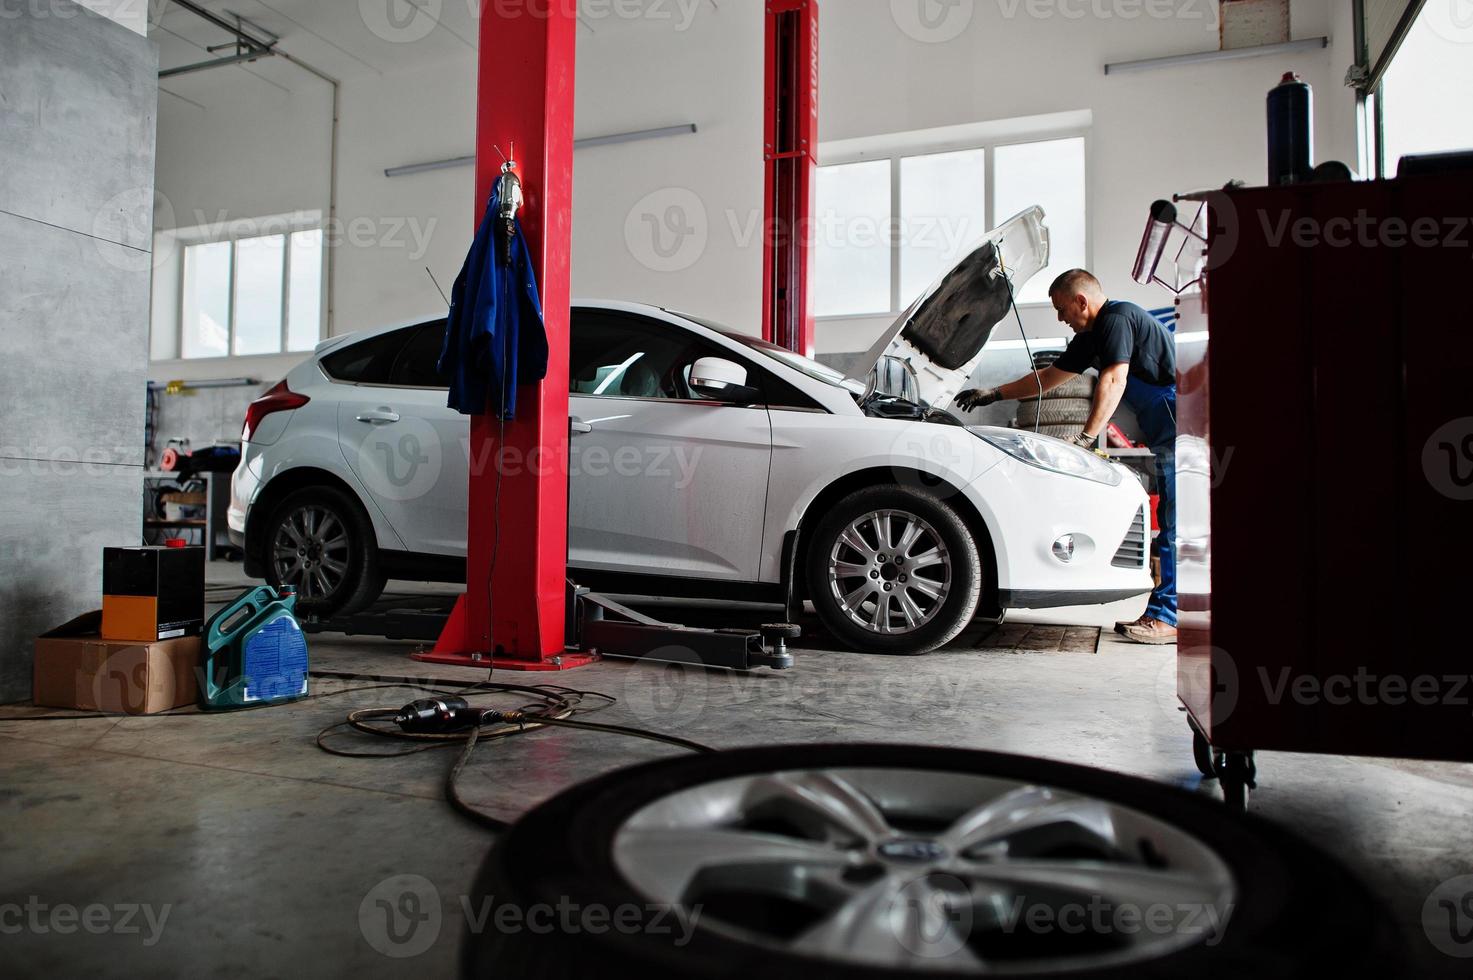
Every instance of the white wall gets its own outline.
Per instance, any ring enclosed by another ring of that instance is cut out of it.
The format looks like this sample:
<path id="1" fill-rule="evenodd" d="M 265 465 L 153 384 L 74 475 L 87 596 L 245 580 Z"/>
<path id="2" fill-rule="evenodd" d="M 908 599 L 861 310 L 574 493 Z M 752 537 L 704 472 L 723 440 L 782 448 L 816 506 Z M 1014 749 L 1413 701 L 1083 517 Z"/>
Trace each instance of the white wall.
<path id="1" fill-rule="evenodd" d="M 824 0 L 821 7 L 821 138 L 826 141 L 1085 109 L 1092 114 L 1091 152 L 1092 264 L 1114 295 L 1163 306 L 1168 295 L 1133 285 L 1127 276 L 1150 201 L 1177 191 L 1220 185 L 1232 177 L 1259 183 L 1265 176 L 1264 96 L 1290 67 L 1316 88 L 1318 156 L 1354 160 L 1353 98 L 1340 82 L 1351 56 L 1348 5 L 1328 0 L 1294 0 L 1293 36 L 1332 35 L 1330 50 L 1106 77 L 1104 63 L 1216 49 L 1217 29 L 1203 0 L 1172 0 L 1190 17 L 1063 17 L 1090 4 L 987 0 L 959 4 L 971 19 L 956 37 L 934 44 L 906 33 L 893 13 L 909 0 Z M 760 234 L 752 234 L 761 206 L 762 15 L 759 0 L 690 6 L 692 17 L 591 20 L 579 33 L 576 135 L 582 137 L 693 122 L 698 134 L 580 151 L 576 153 L 573 270 L 575 296 L 653 300 L 757 331 L 760 320 Z M 423 269 L 428 264 L 448 291 L 469 240 L 475 204 L 469 167 L 386 179 L 385 167 L 470 153 L 473 145 L 474 53 L 419 66 L 342 81 L 339 150 L 339 218 L 368 220 L 377 231 L 337 248 L 334 330 L 339 333 L 432 313 L 443 305 Z M 209 99 L 206 111 L 165 95 L 160 106 L 159 189 L 179 213 L 201 209 L 244 217 L 326 207 L 327 85 L 295 83 L 290 98 L 251 81 L 237 98 Z M 281 376 L 293 357 L 156 364 L 153 377 Z M 879 323 L 825 324 L 819 335 L 820 351 L 863 350 Z M 684 248 L 665 258 L 651 247 L 649 221 L 663 222 L 675 207 L 693 232 Z M 1030 310 L 1030 332 L 1049 334 L 1052 314 Z M 1128 0 L 1099 4 L 1121 12 L 1142 8 Z"/>
<path id="2" fill-rule="evenodd" d="M 1261 184 L 1266 178 L 1265 96 L 1285 70 L 1297 70 L 1314 88 L 1319 101 L 1315 138 L 1321 147 L 1339 146 L 1336 129 L 1346 124 L 1339 112 L 1324 109 L 1352 99 L 1339 84 L 1350 55 L 1328 50 L 1105 76 L 1103 64 L 1217 49 L 1218 34 L 1209 4 L 1175 0 L 1163 5 L 1182 14 L 1168 19 L 1063 15 L 1098 8 L 1117 14 L 1163 4 L 978 1 L 965 28 L 953 39 L 931 44 L 894 27 L 889 0 L 849 0 L 824 7 L 822 54 L 824 101 L 820 127 L 824 142 L 902 131 L 1075 110 L 1090 111 L 1088 195 L 1091 221 L 1090 264 L 1111 295 L 1153 307 L 1169 305 L 1170 294 L 1158 287 L 1139 287 L 1129 276 L 1151 201 L 1176 192 L 1216 187 L 1233 178 Z M 884 318 L 821 324 L 819 350 L 859 350 L 884 327 Z M 1293 37 L 1331 34 L 1328 3 L 1311 0 L 1293 4 Z M 1062 333 L 1050 307 L 1036 306 L 1022 310 L 1032 336 L 1058 336 Z M 1017 337 L 1011 321 L 998 328 L 997 337 Z M 1030 17 L 1030 8 L 1050 15 Z"/>

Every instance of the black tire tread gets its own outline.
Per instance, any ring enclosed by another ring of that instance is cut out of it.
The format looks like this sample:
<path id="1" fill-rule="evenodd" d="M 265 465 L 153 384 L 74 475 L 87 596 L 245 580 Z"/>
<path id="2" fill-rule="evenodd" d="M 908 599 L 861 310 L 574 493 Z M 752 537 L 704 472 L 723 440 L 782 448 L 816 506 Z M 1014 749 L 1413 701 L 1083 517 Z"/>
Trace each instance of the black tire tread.
<path id="1" fill-rule="evenodd" d="M 1061 397 L 1050 397 L 1040 401 L 1036 400 L 1020 404 L 1017 417 L 1020 426 L 1030 427 L 1036 422 L 1045 425 L 1070 425 L 1081 426 L 1088 420 L 1093 407 L 1092 400 L 1085 398 Z"/>

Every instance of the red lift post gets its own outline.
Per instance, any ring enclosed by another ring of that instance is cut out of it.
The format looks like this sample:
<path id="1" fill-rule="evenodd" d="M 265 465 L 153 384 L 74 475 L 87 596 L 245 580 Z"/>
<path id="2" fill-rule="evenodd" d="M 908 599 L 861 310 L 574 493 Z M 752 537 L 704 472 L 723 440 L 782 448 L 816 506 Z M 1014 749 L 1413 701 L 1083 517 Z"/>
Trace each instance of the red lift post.
<path id="1" fill-rule="evenodd" d="M 818 110 L 818 0 L 769 0 L 766 5 L 764 158 L 765 162 L 764 280 L 763 336 L 768 341 L 809 357 L 814 354 L 814 327 L 810 287 L 813 260 L 812 213 L 817 164 Z"/>
<path id="2" fill-rule="evenodd" d="M 514 151 L 525 199 L 520 218 L 540 290 L 549 349 L 546 380 L 518 392 L 518 415 L 504 427 L 489 413 L 471 417 L 468 519 L 467 591 L 459 599 L 433 651 L 415 658 L 439 664 L 521 670 L 559 670 L 586 664 L 593 658 L 565 651 L 566 599 L 570 270 L 576 11 L 573 4 L 551 4 L 536 12 L 529 6 L 496 16 L 494 3 L 482 2 L 479 33 L 474 222 L 478 223 L 500 173 L 502 154 Z"/>

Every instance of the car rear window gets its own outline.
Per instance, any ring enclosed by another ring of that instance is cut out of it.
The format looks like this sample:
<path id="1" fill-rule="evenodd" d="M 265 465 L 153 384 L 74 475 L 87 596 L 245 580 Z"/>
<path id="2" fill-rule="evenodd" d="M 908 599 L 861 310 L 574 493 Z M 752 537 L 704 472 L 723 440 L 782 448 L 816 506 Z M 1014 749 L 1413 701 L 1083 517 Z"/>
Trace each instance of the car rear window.
<path id="1" fill-rule="evenodd" d="M 335 380 L 358 384 L 390 384 L 395 360 L 418 327 L 412 327 L 393 331 L 354 343 L 324 356 L 321 361 L 324 371 Z"/>
<path id="2" fill-rule="evenodd" d="M 415 329 L 412 337 L 399 352 L 391 373 L 391 383 L 398 386 L 448 389 L 450 384 L 448 376 L 440 375 L 438 364 L 444 346 L 446 321 L 441 320 L 425 324 Z"/>

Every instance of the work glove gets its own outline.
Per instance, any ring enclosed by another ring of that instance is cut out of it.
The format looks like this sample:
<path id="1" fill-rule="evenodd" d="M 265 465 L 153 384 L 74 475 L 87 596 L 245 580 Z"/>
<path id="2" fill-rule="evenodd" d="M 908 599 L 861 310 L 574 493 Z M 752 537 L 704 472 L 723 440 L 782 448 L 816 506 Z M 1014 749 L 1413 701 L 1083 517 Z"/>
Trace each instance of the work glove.
<path id="1" fill-rule="evenodd" d="M 955 406 L 969 412 L 975 408 L 989 406 L 1002 399 L 997 389 L 969 389 L 958 394 L 954 401 Z"/>
<path id="2" fill-rule="evenodd" d="M 1088 450 L 1096 450 L 1098 443 L 1098 437 L 1088 435 L 1082 431 L 1071 440 L 1075 445 Z"/>

